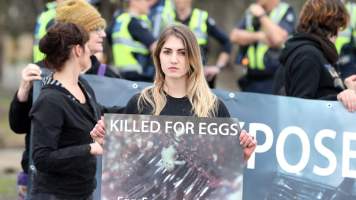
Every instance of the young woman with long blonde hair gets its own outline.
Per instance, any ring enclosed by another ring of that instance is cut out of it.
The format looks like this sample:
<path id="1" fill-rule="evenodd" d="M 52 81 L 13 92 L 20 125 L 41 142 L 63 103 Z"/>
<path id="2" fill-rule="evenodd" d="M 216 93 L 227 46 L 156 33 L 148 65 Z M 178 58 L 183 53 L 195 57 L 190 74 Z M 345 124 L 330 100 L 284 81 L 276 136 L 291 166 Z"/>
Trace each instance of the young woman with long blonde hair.
<path id="1" fill-rule="evenodd" d="M 155 80 L 153 86 L 143 90 L 140 95 L 133 97 L 127 107 L 127 113 L 136 113 L 158 115 L 173 115 L 186 116 L 193 115 L 199 117 L 228 117 L 230 116 L 225 106 L 211 91 L 205 79 L 199 46 L 193 33 L 187 27 L 182 26 L 173 26 L 166 29 L 162 34 L 157 44 L 153 57 L 156 68 Z M 183 106 L 183 110 L 177 109 L 177 106 Z M 169 106 L 174 102 L 174 110 Z"/>
<path id="2" fill-rule="evenodd" d="M 156 71 L 154 84 L 131 98 L 126 107 L 126 114 L 143 114 L 160 115 L 183 116 L 210 117 L 230 117 L 230 114 L 223 102 L 216 97 L 209 88 L 204 76 L 203 68 L 199 46 L 193 32 L 188 29 L 185 25 L 174 25 L 165 29 L 158 40 L 156 48 L 153 55 Z M 247 161 L 255 149 L 258 142 L 244 130 L 241 131 L 240 138 L 240 143 L 244 149 L 244 159 Z M 93 139 L 98 140 L 102 143 L 105 132 L 104 120 L 100 120 L 91 133 Z"/>
<path id="3" fill-rule="evenodd" d="M 193 33 L 185 25 L 174 25 L 164 30 L 159 39 L 153 55 L 156 71 L 154 84 L 131 98 L 126 107 L 126 114 L 133 114 L 162 115 L 179 116 L 214 117 L 231 117 L 224 103 L 213 94 L 205 80 L 199 47 L 196 39 Z M 174 168 L 174 173 L 170 174 L 162 172 L 158 173 L 159 163 L 156 163 L 161 159 L 151 159 L 156 161 L 146 165 L 143 173 L 155 179 L 147 181 L 136 180 L 134 184 L 136 188 L 129 188 L 128 193 L 133 195 L 134 198 L 138 197 L 156 195 L 156 197 L 164 199 L 196 199 L 197 195 L 201 199 L 207 198 L 218 186 L 213 186 L 215 180 L 217 184 L 222 184 L 214 175 L 211 177 L 201 169 L 192 166 L 180 158 L 184 164 Z M 239 138 L 244 154 L 244 159 L 247 160 L 253 152 L 256 147 L 256 140 L 245 131 L 242 131 Z M 103 122 L 99 121 L 91 134 L 93 138 L 101 143 L 105 133 L 105 128 Z M 161 188 L 156 185 L 165 185 Z M 156 171 L 155 175 L 149 173 Z M 160 153 L 154 154 L 159 157 Z M 176 157 L 180 157 L 179 152 Z M 208 168 L 215 166 L 205 166 Z M 156 186 L 152 186 L 154 181 Z M 196 159 L 195 162 L 201 162 Z M 190 186 L 195 189 L 189 189 Z M 189 178 L 185 175 L 189 174 Z"/>

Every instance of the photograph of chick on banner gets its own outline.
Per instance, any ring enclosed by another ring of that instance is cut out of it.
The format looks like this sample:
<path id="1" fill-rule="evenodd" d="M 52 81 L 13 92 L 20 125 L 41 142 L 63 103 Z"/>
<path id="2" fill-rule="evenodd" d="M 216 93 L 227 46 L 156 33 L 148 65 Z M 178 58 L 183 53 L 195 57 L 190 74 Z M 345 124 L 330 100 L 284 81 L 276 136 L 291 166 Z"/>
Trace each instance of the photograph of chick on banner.
<path id="1" fill-rule="evenodd" d="M 218 199 L 235 200 L 242 199 L 243 170 L 245 166 L 242 149 L 240 145 L 239 137 L 240 129 L 237 119 L 229 118 L 206 118 L 171 116 L 159 116 L 116 114 L 105 114 L 105 122 L 106 132 L 103 157 L 101 195 L 102 199 L 212 199 Z"/>
<path id="2" fill-rule="evenodd" d="M 249 160 L 243 176 L 243 200 L 267 199 L 286 200 L 298 199 L 323 200 L 345 200 L 356 199 L 356 114 L 347 112 L 339 102 L 300 99 L 296 98 L 238 92 L 229 92 L 221 90 L 214 90 L 215 94 L 224 102 L 232 116 L 240 120 L 240 128 L 246 130 L 257 138 L 258 144 L 255 152 Z M 95 91 L 98 101 L 107 106 L 117 105 L 124 106 L 133 95 L 138 93 L 148 84 L 91 76 L 85 76 Z M 100 187 L 100 178 L 97 183 Z M 101 191 L 98 186 L 97 191 Z"/>

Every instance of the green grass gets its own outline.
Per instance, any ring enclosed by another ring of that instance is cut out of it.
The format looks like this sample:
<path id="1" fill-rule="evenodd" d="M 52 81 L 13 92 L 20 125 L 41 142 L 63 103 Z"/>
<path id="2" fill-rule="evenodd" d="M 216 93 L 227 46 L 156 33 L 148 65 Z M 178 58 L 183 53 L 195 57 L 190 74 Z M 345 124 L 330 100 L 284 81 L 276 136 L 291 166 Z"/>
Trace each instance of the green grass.
<path id="1" fill-rule="evenodd" d="M 0 200 L 5 200 L 16 199 L 17 195 L 16 186 L 16 175 L 14 174 L 10 174 L 12 175 L 0 175 Z"/>
<path id="2" fill-rule="evenodd" d="M 14 92 L 5 90 L 0 87 L 0 94 L 1 92 L 0 99 L 0 152 L 3 148 L 14 147 L 19 147 L 24 146 L 24 140 L 23 135 L 17 135 L 12 132 L 9 126 L 8 117 L 9 106 Z M 4 170 L 1 166 L 0 173 L 0 200 L 13 200 L 17 199 L 16 180 L 16 173 L 8 174 L 4 173 L 5 168 Z M 0 157 L 0 163 L 7 163 L 7 161 Z"/>

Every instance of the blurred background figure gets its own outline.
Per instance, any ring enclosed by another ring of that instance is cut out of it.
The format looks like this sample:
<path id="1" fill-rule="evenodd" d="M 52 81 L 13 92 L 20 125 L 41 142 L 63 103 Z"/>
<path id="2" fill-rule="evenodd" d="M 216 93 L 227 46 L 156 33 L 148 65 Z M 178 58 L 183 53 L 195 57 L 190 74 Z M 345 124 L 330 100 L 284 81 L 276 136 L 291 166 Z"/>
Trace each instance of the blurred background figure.
<path id="1" fill-rule="evenodd" d="M 251 4 L 248 9 L 247 9 L 243 18 L 232 31 L 230 35 L 231 41 L 240 47 L 236 62 L 247 67 L 247 74 L 239 80 L 239 85 L 242 91 L 264 93 L 272 94 L 273 77 L 279 65 L 279 61 L 278 60 L 281 49 L 288 37 L 294 30 L 296 18 L 294 9 L 288 4 L 279 0 L 257 0 L 256 3 Z"/>
<path id="2" fill-rule="evenodd" d="M 356 3 L 349 0 L 347 1 L 344 1 L 345 3 L 346 8 L 350 16 L 349 24 L 348 24 L 347 28 L 339 33 L 337 39 L 336 37 L 335 45 L 339 55 L 339 59 L 338 64 L 340 68 L 341 79 L 345 79 L 351 75 L 356 73 L 356 40 L 355 42 L 356 36 Z"/>
<path id="3" fill-rule="evenodd" d="M 112 68 L 105 63 L 102 63 L 103 58 L 104 44 L 106 36 L 105 30 L 106 26 L 106 21 L 101 15 L 95 7 L 84 0 L 66 0 L 59 5 L 56 11 L 57 13 L 55 20 L 60 22 L 73 23 L 82 26 L 89 34 L 90 39 L 89 42 L 89 46 L 91 53 L 91 64 L 85 72 L 87 74 L 92 74 L 110 77 L 119 78 L 119 74 L 115 72 Z M 99 3 L 99 1 L 91 1 L 94 3 Z"/>
<path id="4" fill-rule="evenodd" d="M 197 38 L 201 50 L 202 56 L 202 60 L 204 67 L 204 72 L 210 88 L 215 88 L 215 83 L 216 77 L 220 72 L 221 69 L 226 66 L 229 62 L 231 50 L 231 44 L 228 37 L 225 32 L 220 29 L 216 23 L 214 19 L 209 16 L 207 11 L 192 7 L 193 0 L 175 0 L 175 5 L 176 11 L 174 14 L 174 23 L 180 23 L 184 24 L 190 28 Z M 208 45 L 208 40 L 209 36 L 210 36 L 217 40 L 221 47 L 220 53 L 219 54 L 215 65 L 207 65 L 209 52 Z"/>
<path id="5" fill-rule="evenodd" d="M 310 99 L 338 100 L 351 112 L 356 111 L 356 92 L 351 84 L 345 86 L 339 75 L 337 67 L 338 54 L 334 43 L 339 31 L 347 27 L 349 16 L 345 7 L 341 1 L 329 0 L 322 0 L 316 1 L 312 0 L 308 0 L 304 5 L 299 18 L 299 23 L 297 27 L 297 31 L 292 38 L 288 40 L 285 47 L 282 52 L 280 59 L 282 65 L 278 70 L 275 77 L 274 94 Z"/>
<path id="6" fill-rule="evenodd" d="M 168 24 L 174 20 L 173 18 L 174 16 L 175 8 L 174 1 L 172 0 L 150 0 L 150 11 L 148 16 L 152 24 L 152 32 L 153 36 L 157 39 L 162 31 Z"/>
<path id="7" fill-rule="evenodd" d="M 39 49 L 39 41 L 46 33 L 48 29 L 52 24 L 53 26 L 54 19 L 56 15 L 56 10 L 57 4 L 63 1 L 64 0 L 58 0 L 51 2 L 47 3 L 45 8 L 43 12 L 38 16 L 34 32 L 34 36 L 33 55 L 33 62 L 35 62 L 35 63 L 44 59 L 44 55 Z"/>
<path id="8" fill-rule="evenodd" d="M 152 60 L 150 57 L 151 52 L 153 52 L 155 44 L 155 39 L 152 33 L 152 25 L 147 16 L 149 12 L 150 6 L 149 0 L 127 0 L 127 9 L 121 15 L 117 16 L 113 25 L 112 31 L 109 36 L 112 41 L 112 48 L 114 64 L 117 68 L 123 78 L 126 79 L 136 81 L 153 81 L 154 69 Z"/>
<path id="9" fill-rule="evenodd" d="M 48 2 L 45 7 L 44 9 L 37 18 L 34 32 L 34 36 L 33 55 L 33 62 L 35 63 L 44 59 L 44 55 L 41 51 L 40 53 L 38 45 L 40 39 L 45 35 L 50 26 L 54 24 L 56 13 L 56 8 L 58 4 L 65 0 L 55 0 L 57 1 Z M 91 5 L 97 6 L 100 4 L 100 0 L 87 0 Z"/>

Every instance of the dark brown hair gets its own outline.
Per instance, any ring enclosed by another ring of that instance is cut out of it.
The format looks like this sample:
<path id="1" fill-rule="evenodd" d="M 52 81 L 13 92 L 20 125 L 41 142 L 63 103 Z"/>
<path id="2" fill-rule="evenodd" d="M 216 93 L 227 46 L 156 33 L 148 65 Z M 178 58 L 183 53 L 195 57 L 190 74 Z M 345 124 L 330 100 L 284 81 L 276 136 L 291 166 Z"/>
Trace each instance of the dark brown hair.
<path id="1" fill-rule="evenodd" d="M 58 22 L 52 26 L 48 31 L 46 35 L 40 40 L 39 47 L 40 51 L 46 55 L 45 60 L 45 66 L 49 68 L 57 71 L 61 70 L 65 61 L 69 59 L 72 48 L 76 45 L 80 45 L 84 49 L 85 43 L 89 40 L 89 36 L 87 32 L 82 28 L 72 23 L 64 23 Z"/>
<path id="2" fill-rule="evenodd" d="M 349 20 L 349 16 L 347 10 L 344 5 L 344 3 L 340 0 L 308 0 L 304 5 L 301 11 L 299 19 L 299 23 L 297 27 L 297 31 L 300 32 L 312 33 L 324 37 L 332 37 L 337 35 L 340 30 L 346 28 Z"/>

